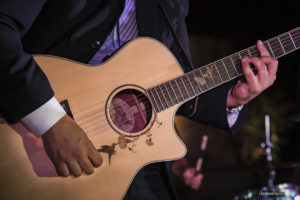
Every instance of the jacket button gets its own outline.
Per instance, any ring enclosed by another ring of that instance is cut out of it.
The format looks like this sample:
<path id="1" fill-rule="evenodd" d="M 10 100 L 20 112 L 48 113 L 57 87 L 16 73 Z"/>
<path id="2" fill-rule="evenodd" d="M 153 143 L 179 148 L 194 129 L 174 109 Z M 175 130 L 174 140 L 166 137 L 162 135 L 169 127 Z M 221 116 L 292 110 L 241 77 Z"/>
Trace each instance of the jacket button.
<path id="1" fill-rule="evenodd" d="M 92 44 L 92 48 L 97 48 L 101 45 L 100 41 L 93 41 Z"/>

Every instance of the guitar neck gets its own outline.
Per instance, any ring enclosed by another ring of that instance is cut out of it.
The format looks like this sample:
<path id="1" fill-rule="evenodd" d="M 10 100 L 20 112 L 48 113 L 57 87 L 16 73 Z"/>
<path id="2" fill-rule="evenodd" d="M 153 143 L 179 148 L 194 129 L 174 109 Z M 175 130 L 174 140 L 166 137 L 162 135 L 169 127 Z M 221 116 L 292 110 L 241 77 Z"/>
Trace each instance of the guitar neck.
<path id="1" fill-rule="evenodd" d="M 256 45 L 250 47 L 228 56 L 202 67 L 196 69 L 176 78 L 153 87 L 147 90 L 148 95 L 150 98 L 156 112 L 160 112 L 174 105 L 184 102 L 225 83 L 229 81 L 237 78 L 243 75 L 241 63 L 241 59 L 246 56 L 253 57 L 259 57 L 260 55 Z M 278 58 L 288 54 L 300 48 L 300 27 L 297 28 L 263 42 L 270 55 L 274 58 Z"/>

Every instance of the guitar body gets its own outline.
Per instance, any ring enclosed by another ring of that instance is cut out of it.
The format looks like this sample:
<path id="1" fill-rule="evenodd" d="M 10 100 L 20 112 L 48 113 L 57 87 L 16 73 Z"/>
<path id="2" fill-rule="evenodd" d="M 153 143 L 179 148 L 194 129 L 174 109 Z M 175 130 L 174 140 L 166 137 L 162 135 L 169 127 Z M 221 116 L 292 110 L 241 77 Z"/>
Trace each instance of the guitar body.
<path id="1" fill-rule="evenodd" d="M 174 116 L 179 104 L 156 114 L 151 107 L 151 103 L 147 98 L 146 89 L 183 74 L 182 70 L 173 55 L 161 44 L 151 39 L 141 38 L 127 44 L 122 50 L 104 64 L 97 66 L 89 66 L 58 58 L 47 56 L 34 56 L 36 61 L 47 76 L 55 93 L 55 97 L 60 101 L 67 100 L 75 121 L 81 126 L 97 149 L 102 149 L 101 153 L 104 160 L 102 166 L 95 170 L 94 174 L 77 178 L 71 177 L 64 178 L 58 177 L 52 164 L 46 155 L 41 141 L 20 124 L 15 124 L 10 127 L 5 123 L 0 124 L 0 139 L 1 143 L 0 150 L 0 191 L 1 199 L 28 199 L 33 200 L 44 199 L 69 200 L 84 199 L 94 200 L 105 199 L 122 199 L 135 175 L 142 167 L 150 163 L 162 161 L 178 159 L 184 156 L 186 148 L 175 132 L 174 125 Z M 113 149 L 114 153 L 110 157 L 106 147 Z"/>

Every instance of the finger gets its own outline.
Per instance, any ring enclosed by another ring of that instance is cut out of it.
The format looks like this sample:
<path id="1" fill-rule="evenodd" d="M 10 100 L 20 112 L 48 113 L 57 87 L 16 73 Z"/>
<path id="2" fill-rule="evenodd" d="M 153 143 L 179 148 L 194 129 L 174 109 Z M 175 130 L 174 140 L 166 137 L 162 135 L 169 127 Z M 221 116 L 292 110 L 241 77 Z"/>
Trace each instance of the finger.
<path id="1" fill-rule="evenodd" d="M 185 170 L 184 175 L 184 176 L 189 178 L 194 176 L 194 173 L 192 169 L 190 168 L 189 168 Z"/>
<path id="2" fill-rule="evenodd" d="M 65 162 L 62 161 L 57 163 L 58 173 L 59 175 L 64 176 L 66 177 L 70 175 L 67 165 Z"/>
<path id="3" fill-rule="evenodd" d="M 94 168 L 90 160 L 86 157 L 87 158 L 84 158 L 79 161 L 78 162 L 82 170 L 87 174 L 92 174 L 94 172 Z"/>
<path id="4" fill-rule="evenodd" d="M 76 176 L 77 177 L 81 176 L 83 172 L 82 169 L 81 169 L 79 164 L 75 161 L 70 161 L 68 164 L 69 169 L 72 175 Z"/>
<path id="5" fill-rule="evenodd" d="M 244 74 L 244 76 L 246 80 L 249 90 L 253 92 L 254 91 L 256 90 L 258 83 L 256 78 L 252 70 L 249 61 L 250 63 L 249 57 L 244 57 L 242 61 L 242 67 Z"/>
<path id="6" fill-rule="evenodd" d="M 261 58 L 264 63 L 268 65 L 268 71 L 270 75 L 276 75 L 278 67 L 278 60 L 271 57 L 263 57 Z"/>
<path id="7" fill-rule="evenodd" d="M 190 185 L 191 185 L 192 189 L 196 190 L 199 189 L 201 182 L 201 180 L 200 179 L 195 177 L 192 181 Z"/>
<path id="8" fill-rule="evenodd" d="M 185 172 L 184 175 L 184 181 L 186 185 L 190 185 L 190 184 L 192 180 L 192 176 L 191 176 Z"/>
<path id="9" fill-rule="evenodd" d="M 253 64 L 256 68 L 258 71 L 258 80 L 261 85 L 262 83 L 262 86 L 266 86 L 268 82 L 268 72 L 266 64 L 260 59 L 256 57 L 252 57 L 254 58 L 249 58 L 250 61 L 249 62 Z"/>
<path id="10" fill-rule="evenodd" d="M 184 175 L 184 180 L 186 184 L 186 185 L 190 185 L 191 181 L 192 181 L 193 175 L 193 173 L 194 175 L 193 170 L 190 169 L 192 168 L 189 168 L 185 170 Z"/>
<path id="11" fill-rule="evenodd" d="M 202 182 L 203 176 L 202 174 L 197 174 L 199 175 L 195 176 L 193 180 L 191 186 L 192 184 L 194 190 L 199 189 L 200 186 Z"/>
<path id="12" fill-rule="evenodd" d="M 103 160 L 101 154 L 97 151 L 92 150 L 91 153 L 90 151 L 88 156 L 94 167 L 98 167 L 102 165 Z"/>
<path id="13" fill-rule="evenodd" d="M 257 43 L 257 47 L 259 51 L 261 56 L 270 56 L 270 55 L 266 48 L 261 40 L 258 40 Z"/>

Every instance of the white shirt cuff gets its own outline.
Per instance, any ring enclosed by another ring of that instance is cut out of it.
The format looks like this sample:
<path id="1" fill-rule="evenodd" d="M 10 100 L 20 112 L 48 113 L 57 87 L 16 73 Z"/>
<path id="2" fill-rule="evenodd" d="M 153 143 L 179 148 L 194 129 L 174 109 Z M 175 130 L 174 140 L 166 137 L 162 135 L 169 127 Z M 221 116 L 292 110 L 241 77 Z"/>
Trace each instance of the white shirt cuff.
<path id="1" fill-rule="evenodd" d="M 50 100 L 35 110 L 31 113 L 22 118 L 21 121 L 23 123 L 32 131 L 38 136 L 40 136 L 46 132 L 49 129 L 65 115 L 66 113 L 65 111 L 55 97 L 52 97 Z"/>
<path id="2" fill-rule="evenodd" d="M 232 113 L 227 113 L 227 118 L 230 129 L 235 123 L 236 122 L 239 115 L 239 110 L 238 112 Z"/>

